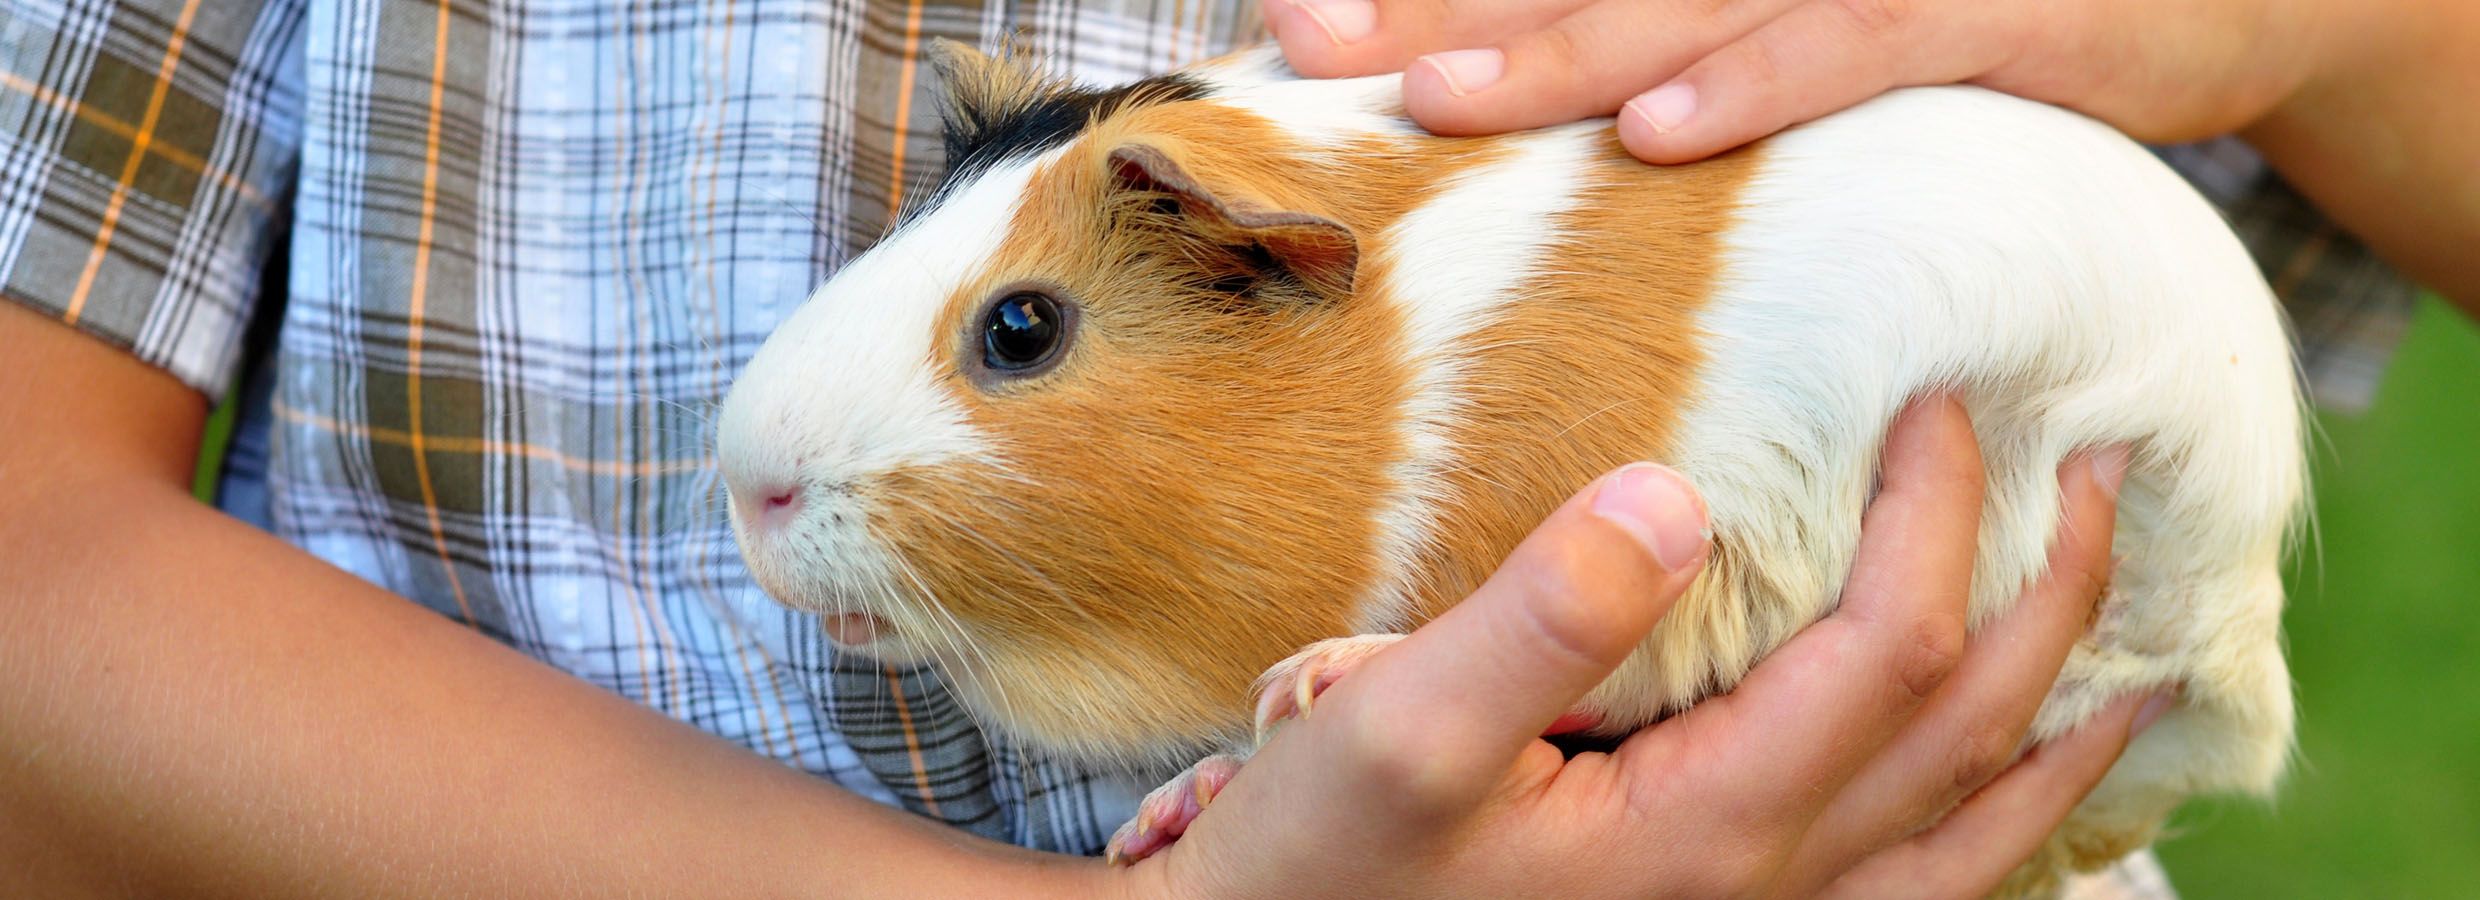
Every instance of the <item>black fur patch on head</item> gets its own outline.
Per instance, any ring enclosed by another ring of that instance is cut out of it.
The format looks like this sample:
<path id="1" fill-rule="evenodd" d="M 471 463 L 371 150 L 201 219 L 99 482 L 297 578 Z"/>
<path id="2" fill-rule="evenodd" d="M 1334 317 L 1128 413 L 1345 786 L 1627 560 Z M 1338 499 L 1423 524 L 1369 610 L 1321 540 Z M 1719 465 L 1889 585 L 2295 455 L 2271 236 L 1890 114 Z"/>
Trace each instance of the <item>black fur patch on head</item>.
<path id="1" fill-rule="evenodd" d="M 1035 155 L 1070 142 L 1093 123 L 1135 107 L 1205 98 L 1211 94 L 1207 84 L 1185 74 L 1167 74 L 1108 89 L 1081 88 L 1037 71 L 1011 52 L 992 57 L 966 45 L 940 40 L 932 46 L 931 58 L 942 83 L 944 170 L 935 186 L 903 212 L 903 220 L 939 205 L 952 190 L 1004 161 Z"/>
<path id="2" fill-rule="evenodd" d="M 1065 88 L 1035 95 L 995 108 L 952 108 L 947 110 L 944 134 L 946 169 L 943 182 L 985 170 L 1003 160 L 1032 156 L 1067 143 L 1093 123 L 1134 107 L 1200 99 L 1209 95 L 1208 85 L 1176 72 L 1106 89 Z"/>

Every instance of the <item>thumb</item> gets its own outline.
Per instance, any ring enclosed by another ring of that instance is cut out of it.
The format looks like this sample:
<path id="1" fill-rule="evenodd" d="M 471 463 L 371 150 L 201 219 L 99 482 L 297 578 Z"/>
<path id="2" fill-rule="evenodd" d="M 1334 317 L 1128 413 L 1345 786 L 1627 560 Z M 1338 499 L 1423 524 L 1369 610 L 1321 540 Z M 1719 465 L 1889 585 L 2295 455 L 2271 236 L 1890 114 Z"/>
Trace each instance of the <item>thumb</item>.
<path id="1" fill-rule="evenodd" d="M 1356 736 L 1345 749 L 1363 784 L 1406 804 L 1438 811 L 1461 808 L 1496 786 L 1518 754 L 1631 653 L 1701 570 L 1710 545 L 1705 508 L 1683 475 L 1659 465 L 1633 464 L 1606 475 L 1554 511 L 1485 584 L 1460 604 L 1371 660 L 1329 692 L 1320 713 L 1334 709 Z"/>

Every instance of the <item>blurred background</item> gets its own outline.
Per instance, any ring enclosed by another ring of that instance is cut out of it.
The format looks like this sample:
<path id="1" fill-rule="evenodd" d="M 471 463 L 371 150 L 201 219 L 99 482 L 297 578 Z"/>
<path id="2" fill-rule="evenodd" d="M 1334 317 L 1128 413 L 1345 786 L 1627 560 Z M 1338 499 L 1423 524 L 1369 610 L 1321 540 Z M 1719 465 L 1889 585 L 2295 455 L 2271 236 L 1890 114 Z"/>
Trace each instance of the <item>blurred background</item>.
<path id="1" fill-rule="evenodd" d="M 2312 462 L 2321 545 L 2302 546 L 2291 561 L 2286 629 L 2300 712 L 2300 764 L 2273 802 L 2201 801 L 2188 805 L 2157 850 L 2183 897 L 2480 897 L 2480 327 L 2432 296 L 2424 299 L 2367 412 L 2318 415 L 2322 433 Z"/>
<path id="2" fill-rule="evenodd" d="M 2480 325 L 2434 297 L 2424 297 L 2369 410 L 2353 414 L 2321 413 L 2313 467 L 2321 544 L 2302 547 L 2291 562 L 2287 633 L 2300 713 L 2300 765 L 2275 801 L 2199 800 L 2184 809 L 2157 850 L 2183 897 L 2285 897 L 2459 898 L 2480 896 Z M 229 408 L 212 419 L 196 484 L 208 497 L 229 426 Z"/>

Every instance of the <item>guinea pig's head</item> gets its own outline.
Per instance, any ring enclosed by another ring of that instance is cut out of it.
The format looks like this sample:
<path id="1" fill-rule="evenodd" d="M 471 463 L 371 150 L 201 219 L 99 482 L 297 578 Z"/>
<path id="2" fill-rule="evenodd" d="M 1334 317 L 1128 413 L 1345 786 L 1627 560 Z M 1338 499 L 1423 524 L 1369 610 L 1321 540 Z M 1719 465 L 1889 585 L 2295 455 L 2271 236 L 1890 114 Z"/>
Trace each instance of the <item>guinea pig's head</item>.
<path id="1" fill-rule="evenodd" d="M 1355 295 L 1363 249 L 1347 212 L 1319 198 L 1308 174 L 1322 164 L 1259 118 L 1213 102 L 1211 85 L 1172 77 L 1106 92 L 1071 90 L 983 56 L 950 52 L 950 176 L 931 201 L 812 295 L 761 348 L 736 383 L 721 415 L 719 449 L 734 531 L 753 575 L 781 603 L 822 614 L 840 647 L 895 662 L 936 662 L 975 713 L 1024 740 L 1096 761 L 1170 760 L 1246 728 L 1252 678 L 1305 643 L 1349 631 L 1356 605 L 1378 576 L 1379 514 L 1406 442 L 1394 426 L 1405 387 L 1392 311 Z"/>

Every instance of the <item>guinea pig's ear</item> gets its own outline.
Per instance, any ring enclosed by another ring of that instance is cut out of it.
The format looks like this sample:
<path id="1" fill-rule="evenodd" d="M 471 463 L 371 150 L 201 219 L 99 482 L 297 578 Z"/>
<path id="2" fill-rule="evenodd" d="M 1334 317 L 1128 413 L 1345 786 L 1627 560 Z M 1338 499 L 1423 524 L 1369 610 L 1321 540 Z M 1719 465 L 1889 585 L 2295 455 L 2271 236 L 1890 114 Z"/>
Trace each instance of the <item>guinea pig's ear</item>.
<path id="1" fill-rule="evenodd" d="M 1205 237 L 1236 250 L 1256 281 L 1288 275 L 1323 299 L 1338 300 L 1352 296 L 1358 259 L 1357 239 L 1345 225 L 1313 214 L 1267 208 L 1238 197 L 1226 196 L 1205 186 L 1160 149 L 1146 144 L 1128 144 L 1112 150 L 1109 157 L 1118 190 L 1148 193 L 1177 203 L 1181 214 Z M 1237 290 L 1249 293 L 1256 285 L 1236 285 Z"/>

